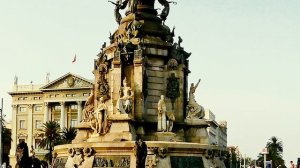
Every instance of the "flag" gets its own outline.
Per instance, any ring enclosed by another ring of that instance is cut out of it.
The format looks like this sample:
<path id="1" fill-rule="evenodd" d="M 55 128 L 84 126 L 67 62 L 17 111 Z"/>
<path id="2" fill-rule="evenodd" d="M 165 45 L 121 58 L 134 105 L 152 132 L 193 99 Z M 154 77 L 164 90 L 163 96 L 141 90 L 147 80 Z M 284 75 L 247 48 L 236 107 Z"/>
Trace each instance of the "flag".
<path id="1" fill-rule="evenodd" d="M 72 63 L 75 63 L 76 61 L 76 53 L 73 59 Z"/>

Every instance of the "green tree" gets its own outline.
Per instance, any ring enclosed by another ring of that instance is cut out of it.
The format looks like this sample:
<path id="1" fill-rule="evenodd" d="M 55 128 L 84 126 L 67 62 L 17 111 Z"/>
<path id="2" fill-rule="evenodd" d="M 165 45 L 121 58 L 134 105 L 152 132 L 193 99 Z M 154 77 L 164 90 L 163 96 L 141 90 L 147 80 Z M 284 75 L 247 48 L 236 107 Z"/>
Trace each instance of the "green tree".
<path id="1" fill-rule="evenodd" d="M 68 144 L 72 142 L 72 140 L 74 140 L 76 136 L 77 132 L 76 128 L 72 127 L 68 127 L 70 128 L 64 128 L 61 135 L 61 143 L 64 144 Z"/>
<path id="2" fill-rule="evenodd" d="M 2 157 L 2 161 L 7 163 L 8 165 L 9 163 L 9 159 L 8 157 L 11 146 L 11 140 L 12 142 L 11 135 L 11 130 L 5 127 L 4 122 L 6 121 L 2 120 L 2 144 L 3 150 L 1 155 Z"/>
<path id="3" fill-rule="evenodd" d="M 45 156 L 45 160 L 51 163 L 52 159 L 52 152 L 54 148 L 54 146 L 59 144 L 61 143 L 60 130 L 60 126 L 57 122 L 53 121 L 49 121 L 45 123 L 44 123 L 42 128 L 41 131 L 40 137 L 42 137 L 42 139 L 39 145 L 42 148 L 49 150 L 49 151 Z"/>
<path id="4" fill-rule="evenodd" d="M 266 159 L 269 161 L 273 160 L 272 161 L 272 167 L 279 167 L 277 166 L 285 167 L 285 164 L 282 156 L 283 150 L 283 145 L 282 141 L 281 141 L 276 137 L 274 136 L 270 138 L 267 143 L 266 146 L 268 148 L 269 154 L 267 154 Z M 264 162 L 264 160 L 263 155 L 260 154 L 258 159 L 260 167 L 261 166 L 263 166 Z"/>

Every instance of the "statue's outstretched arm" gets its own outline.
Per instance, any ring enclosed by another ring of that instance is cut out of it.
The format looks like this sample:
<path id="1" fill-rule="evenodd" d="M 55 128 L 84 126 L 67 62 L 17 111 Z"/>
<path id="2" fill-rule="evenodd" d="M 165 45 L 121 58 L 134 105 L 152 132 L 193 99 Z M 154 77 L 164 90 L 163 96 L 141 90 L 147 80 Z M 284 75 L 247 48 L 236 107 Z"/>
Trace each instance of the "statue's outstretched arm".
<path id="1" fill-rule="evenodd" d="M 195 90 L 196 90 L 201 80 L 200 78 L 195 86 Z"/>

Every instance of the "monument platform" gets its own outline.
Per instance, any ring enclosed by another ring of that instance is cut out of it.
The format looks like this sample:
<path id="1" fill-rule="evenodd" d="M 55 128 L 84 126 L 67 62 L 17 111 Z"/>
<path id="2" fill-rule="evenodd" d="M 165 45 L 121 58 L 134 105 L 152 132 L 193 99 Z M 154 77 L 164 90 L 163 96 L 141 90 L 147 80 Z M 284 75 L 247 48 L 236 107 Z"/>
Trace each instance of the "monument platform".
<path id="1" fill-rule="evenodd" d="M 123 168 L 137 168 L 137 150 L 135 141 L 127 141 L 125 142 L 105 142 L 101 143 L 97 142 L 92 142 L 72 144 L 56 146 L 55 151 L 58 157 L 55 160 L 54 167 L 58 167 L 73 168 L 75 164 L 80 168 L 96 168 L 100 167 Z M 212 157 L 212 155 L 218 156 L 215 154 L 220 152 L 218 146 L 205 145 L 197 143 L 176 142 L 154 141 L 145 141 L 147 148 L 146 167 L 169 168 L 197 167 L 201 168 L 216 167 L 226 167 L 221 160 L 223 156 L 219 155 L 219 157 Z"/>

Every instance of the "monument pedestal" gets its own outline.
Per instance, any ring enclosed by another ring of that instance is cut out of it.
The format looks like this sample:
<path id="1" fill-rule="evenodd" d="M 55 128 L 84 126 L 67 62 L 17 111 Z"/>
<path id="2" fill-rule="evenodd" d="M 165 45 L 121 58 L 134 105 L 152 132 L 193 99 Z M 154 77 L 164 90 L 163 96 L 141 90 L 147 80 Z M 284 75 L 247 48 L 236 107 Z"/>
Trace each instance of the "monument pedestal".
<path id="1" fill-rule="evenodd" d="M 92 134 L 92 130 L 90 126 L 89 122 L 82 122 L 78 124 L 79 125 L 74 128 L 77 128 L 77 133 L 75 139 L 71 142 L 74 143 L 78 143 L 87 141 L 87 140 L 90 136 Z"/>
<path id="2" fill-rule="evenodd" d="M 208 144 L 208 136 L 207 127 L 209 127 L 208 123 L 203 119 L 185 119 L 186 127 L 185 133 L 186 141 L 189 142 L 204 144 Z"/>
<path id="3" fill-rule="evenodd" d="M 131 123 L 132 119 L 130 118 L 128 114 L 118 114 L 116 115 L 112 115 L 108 120 L 112 122 L 112 124 L 108 133 L 104 135 L 99 134 L 93 135 L 86 141 L 88 142 L 107 142 L 126 141 L 135 141 L 136 139 L 136 132 L 134 128 Z"/>
<path id="4" fill-rule="evenodd" d="M 169 141 L 169 142 L 177 140 L 176 139 L 176 134 L 171 132 L 157 132 L 155 133 L 154 134 L 154 141 Z"/>

